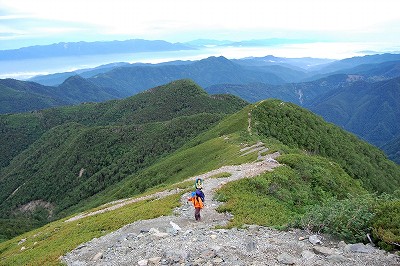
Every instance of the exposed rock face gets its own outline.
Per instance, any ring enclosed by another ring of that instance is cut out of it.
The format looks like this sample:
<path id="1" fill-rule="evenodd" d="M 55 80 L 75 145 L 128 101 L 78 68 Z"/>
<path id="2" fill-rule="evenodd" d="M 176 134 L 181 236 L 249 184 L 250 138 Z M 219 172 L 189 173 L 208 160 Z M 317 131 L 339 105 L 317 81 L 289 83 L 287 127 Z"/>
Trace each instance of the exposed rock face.
<path id="1" fill-rule="evenodd" d="M 43 208 L 48 211 L 48 216 L 51 217 L 53 213 L 54 208 L 55 208 L 53 204 L 49 202 L 42 200 L 37 200 L 26 203 L 18 208 L 18 211 L 25 213 L 31 213 L 38 209 L 39 208 Z"/>

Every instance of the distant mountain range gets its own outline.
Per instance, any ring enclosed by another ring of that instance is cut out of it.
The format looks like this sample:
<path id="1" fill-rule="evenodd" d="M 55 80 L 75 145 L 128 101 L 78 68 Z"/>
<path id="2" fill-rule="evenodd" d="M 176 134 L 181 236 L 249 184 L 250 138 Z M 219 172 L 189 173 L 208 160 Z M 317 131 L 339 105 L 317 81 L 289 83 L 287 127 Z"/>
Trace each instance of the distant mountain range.
<path id="1" fill-rule="evenodd" d="M 37 77 L 31 80 L 48 84 L 56 83 L 56 86 L 44 86 L 36 83 L 11 80 L 0 80 L 0 101 L 4 104 L 0 105 L 0 113 L 24 112 L 56 106 L 76 104 L 83 102 L 96 102 L 127 97 L 153 87 L 184 78 L 190 78 L 211 93 L 234 94 L 250 102 L 255 102 L 268 98 L 276 98 L 303 106 L 322 116 L 327 120 L 336 124 L 379 147 L 383 147 L 400 134 L 398 123 L 400 98 L 399 93 L 400 62 L 398 53 L 349 58 L 335 62 L 309 58 L 297 59 L 279 58 L 271 56 L 230 60 L 223 57 L 211 57 L 197 61 L 177 61 L 159 64 L 136 64 L 118 63 L 101 66 L 97 68 Z"/>
<path id="2" fill-rule="evenodd" d="M 179 43 L 171 43 L 160 40 L 153 40 L 131 39 L 133 40 L 120 41 L 86 42 L 64 42 L 48 45 L 42 45 L 26 47 L 12 50 L 0 50 L 0 60 L 19 60 L 37 58 L 62 57 L 87 55 L 128 53 L 141 52 L 148 52 L 171 51 L 186 50 L 195 49 L 195 48 Z"/>
<path id="3" fill-rule="evenodd" d="M 224 40 L 202 39 L 193 40 L 185 43 L 184 44 L 197 47 L 208 46 L 220 46 L 241 47 L 261 47 L 278 45 L 291 44 L 306 43 L 310 43 L 315 42 L 315 40 L 305 39 L 297 39 L 277 38 L 271 38 L 267 39 L 258 39 L 239 41 Z"/>

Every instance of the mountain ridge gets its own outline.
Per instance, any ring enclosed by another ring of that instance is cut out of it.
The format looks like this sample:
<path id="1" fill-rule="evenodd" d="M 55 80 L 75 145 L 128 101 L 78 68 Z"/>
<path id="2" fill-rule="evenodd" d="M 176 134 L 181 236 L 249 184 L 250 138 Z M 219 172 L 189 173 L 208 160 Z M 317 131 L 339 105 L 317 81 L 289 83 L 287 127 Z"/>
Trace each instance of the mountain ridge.
<path id="1" fill-rule="evenodd" d="M 170 43 L 166 41 L 156 40 L 130 39 L 132 40 L 117 41 L 75 42 L 63 42 L 47 45 L 39 45 L 7 50 L 0 50 L 0 60 L 19 60 L 37 58 L 72 56 L 92 55 L 101 54 L 123 53 L 134 52 L 165 51 L 188 50 L 194 48 L 180 43 Z"/>

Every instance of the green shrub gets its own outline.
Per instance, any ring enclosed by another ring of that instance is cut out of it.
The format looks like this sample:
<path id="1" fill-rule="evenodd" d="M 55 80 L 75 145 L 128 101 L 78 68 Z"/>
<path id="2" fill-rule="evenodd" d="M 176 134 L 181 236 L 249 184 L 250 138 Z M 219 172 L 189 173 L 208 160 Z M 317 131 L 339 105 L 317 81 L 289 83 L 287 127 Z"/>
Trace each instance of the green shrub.
<path id="1" fill-rule="evenodd" d="M 371 232 L 371 223 L 375 215 L 373 209 L 373 199 L 369 194 L 364 196 L 352 197 L 343 200 L 339 200 L 332 198 L 321 205 L 308 206 L 308 209 L 304 215 L 295 219 L 294 226 L 299 227 L 310 232 L 327 233 L 352 243 L 363 241 L 366 239 L 366 235 Z"/>
<path id="2" fill-rule="evenodd" d="M 399 248 L 400 242 L 400 199 L 379 199 L 375 209 L 375 216 L 372 222 L 373 230 L 373 235 L 376 240 L 377 238 L 378 245 L 386 250 L 392 250 L 395 248 Z"/>
<path id="3" fill-rule="evenodd" d="M 380 247 L 386 250 L 392 250 L 399 247 L 400 239 L 400 200 L 395 198 L 384 195 L 378 197 L 371 194 L 339 200 L 333 198 L 320 205 L 309 206 L 305 214 L 297 216 L 294 220 L 291 226 L 302 228 L 311 232 L 328 233 L 339 238 L 353 243 L 367 241 L 366 235 L 372 233 L 373 239 Z"/>

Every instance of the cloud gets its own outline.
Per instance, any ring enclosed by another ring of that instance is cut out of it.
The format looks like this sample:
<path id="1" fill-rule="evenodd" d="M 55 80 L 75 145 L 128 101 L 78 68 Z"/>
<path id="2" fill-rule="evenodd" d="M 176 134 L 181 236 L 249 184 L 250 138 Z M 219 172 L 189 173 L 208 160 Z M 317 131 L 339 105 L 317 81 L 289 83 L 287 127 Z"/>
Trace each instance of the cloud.
<path id="1" fill-rule="evenodd" d="M 95 33 L 100 40 L 109 39 L 114 37 L 131 38 L 163 39 L 181 41 L 187 41 L 191 38 L 217 38 L 221 36 L 226 39 L 287 37 L 307 35 L 324 38 L 345 38 L 358 36 L 368 40 L 373 40 L 375 33 L 384 38 L 386 27 L 391 29 L 390 34 L 399 33 L 400 13 L 397 9 L 397 0 L 334 0 L 283 0 L 279 1 L 259 0 L 204 0 L 200 1 L 188 0 L 148 0 L 144 1 L 122 0 L 87 0 L 83 1 L 79 0 L 0 0 L 0 23 L 8 27 L 0 26 L 0 34 L 12 33 L 16 35 L 42 38 L 46 36 L 55 38 L 64 34 L 82 36 L 83 31 L 93 38 Z"/>

